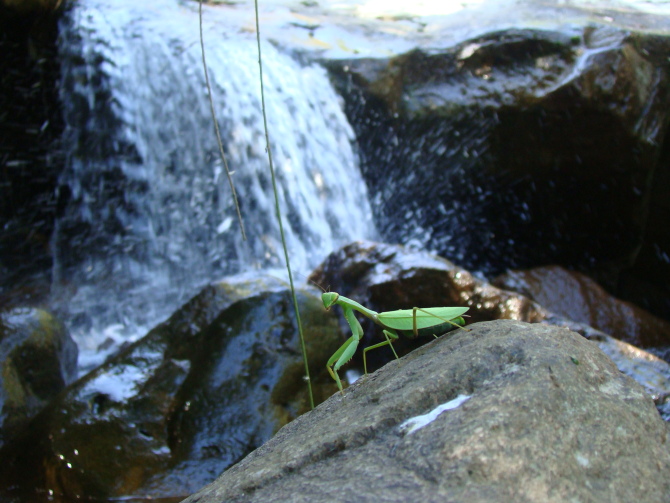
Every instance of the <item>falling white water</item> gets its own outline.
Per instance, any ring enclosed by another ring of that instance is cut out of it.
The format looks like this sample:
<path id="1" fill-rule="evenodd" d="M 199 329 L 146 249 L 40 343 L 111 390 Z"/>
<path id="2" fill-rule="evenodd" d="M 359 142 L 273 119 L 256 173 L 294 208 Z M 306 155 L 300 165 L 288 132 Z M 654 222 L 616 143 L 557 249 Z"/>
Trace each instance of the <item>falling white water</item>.
<path id="1" fill-rule="evenodd" d="M 68 13 L 61 29 L 62 98 L 67 128 L 64 142 L 71 158 L 61 181 L 61 195 L 65 205 L 54 241 L 55 258 L 54 285 L 56 306 L 67 319 L 83 354 L 80 363 L 85 368 L 99 362 L 107 353 L 98 347 L 104 342 L 110 351 L 168 315 L 203 284 L 229 273 L 284 265 L 274 206 L 261 112 L 256 35 L 224 28 L 218 21 L 227 15 L 224 8 L 204 9 L 206 53 L 216 111 L 245 222 L 248 242 L 242 241 L 226 176 L 219 158 L 202 67 L 196 3 L 183 5 L 174 0 L 158 0 L 147 3 L 127 0 L 82 0 Z M 262 45 L 268 125 L 292 269 L 305 274 L 335 248 L 354 239 L 371 237 L 371 211 L 352 145 L 354 136 L 322 66 L 300 62 L 266 41 Z"/>

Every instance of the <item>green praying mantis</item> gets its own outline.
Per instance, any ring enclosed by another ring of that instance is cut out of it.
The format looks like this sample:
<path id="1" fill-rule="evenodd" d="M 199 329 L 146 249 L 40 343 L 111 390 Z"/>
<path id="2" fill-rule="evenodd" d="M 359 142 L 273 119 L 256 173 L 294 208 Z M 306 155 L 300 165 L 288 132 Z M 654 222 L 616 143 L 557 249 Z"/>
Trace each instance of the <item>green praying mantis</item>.
<path id="1" fill-rule="evenodd" d="M 450 307 L 416 308 L 378 313 L 367 308 L 353 300 L 342 296 L 334 292 L 326 292 L 321 295 L 324 306 L 327 311 L 334 305 L 338 305 L 342 308 L 344 316 L 352 331 L 352 335 L 331 357 L 327 363 L 327 369 L 331 376 L 336 382 L 341 393 L 343 388 L 337 371 L 352 358 L 363 335 L 362 326 L 355 316 L 354 311 L 359 312 L 383 328 L 383 333 L 386 340 L 382 342 L 365 348 L 363 354 L 364 371 L 367 375 L 366 353 L 370 350 L 388 345 L 392 350 L 397 360 L 398 356 L 393 347 L 392 341 L 399 338 L 398 332 L 408 337 L 419 337 L 419 330 L 434 328 L 436 332 L 438 326 L 448 324 L 460 328 L 466 323 L 462 316 L 469 308 L 459 307 Z"/>

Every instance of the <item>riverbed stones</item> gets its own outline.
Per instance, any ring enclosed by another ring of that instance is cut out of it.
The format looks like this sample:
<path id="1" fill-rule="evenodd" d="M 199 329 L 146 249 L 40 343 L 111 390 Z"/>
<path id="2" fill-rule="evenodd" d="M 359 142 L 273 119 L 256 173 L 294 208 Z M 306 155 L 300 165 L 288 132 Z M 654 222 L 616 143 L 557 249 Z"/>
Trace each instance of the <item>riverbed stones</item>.
<path id="1" fill-rule="evenodd" d="M 566 502 L 667 501 L 670 497 L 670 434 L 643 388 L 621 373 L 595 344 L 566 329 L 514 321 L 498 321 L 473 324 L 470 331 L 458 331 L 440 338 L 360 381 L 282 429 L 273 439 L 227 471 L 213 483 L 187 499 L 185 503 L 302 501 L 469 502 L 511 501 Z"/>

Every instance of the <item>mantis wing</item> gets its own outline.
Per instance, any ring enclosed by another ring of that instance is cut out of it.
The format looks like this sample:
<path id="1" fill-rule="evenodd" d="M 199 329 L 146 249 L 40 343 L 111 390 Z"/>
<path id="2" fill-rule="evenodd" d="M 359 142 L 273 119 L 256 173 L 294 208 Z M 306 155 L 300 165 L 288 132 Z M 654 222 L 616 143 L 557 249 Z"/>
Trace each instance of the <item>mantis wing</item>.
<path id="1" fill-rule="evenodd" d="M 412 331 L 414 328 L 414 318 L 416 315 L 416 329 L 427 328 L 446 323 L 459 317 L 469 310 L 469 308 L 461 307 L 434 307 L 432 308 L 420 308 L 391 311 L 379 313 L 377 317 L 382 324 L 389 328 L 404 331 Z"/>

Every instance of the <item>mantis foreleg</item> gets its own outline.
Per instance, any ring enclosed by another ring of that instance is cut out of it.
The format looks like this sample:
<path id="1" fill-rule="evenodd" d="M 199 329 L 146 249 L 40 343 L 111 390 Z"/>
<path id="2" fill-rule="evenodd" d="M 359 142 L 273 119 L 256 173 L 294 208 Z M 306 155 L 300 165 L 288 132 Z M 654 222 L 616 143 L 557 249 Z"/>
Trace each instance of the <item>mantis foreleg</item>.
<path id="1" fill-rule="evenodd" d="M 340 380 L 337 371 L 353 357 L 357 348 L 359 342 L 363 336 L 363 329 L 359 322 L 356 318 L 350 306 L 342 305 L 343 313 L 352 331 L 352 335 L 333 355 L 327 362 L 327 368 L 331 376 L 336 382 L 341 393 L 343 388 Z"/>
<path id="2" fill-rule="evenodd" d="M 359 341 L 352 336 L 331 356 L 327 363 L 327 369 L 331 376 L 336 382 L 340 391 L 344 391 L 337 372 L 337 370 L 353 356 L 358 345 Z M 339 363 L 340 359 L 344 362 Z"/>

